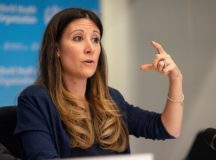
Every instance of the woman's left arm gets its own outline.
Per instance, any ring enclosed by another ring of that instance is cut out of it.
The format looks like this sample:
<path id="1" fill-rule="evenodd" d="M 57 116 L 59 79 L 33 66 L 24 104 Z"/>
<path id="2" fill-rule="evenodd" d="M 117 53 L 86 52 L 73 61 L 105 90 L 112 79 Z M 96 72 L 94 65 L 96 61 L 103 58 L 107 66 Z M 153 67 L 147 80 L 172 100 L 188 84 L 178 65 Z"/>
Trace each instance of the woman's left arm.
<path id="1" fill-rule="evenodd" d="M 160 44 L 154 41 L 152 41 L 152 45 L 156 48 L 157 52 L 153 60 L 152 64 L 145 64 L 141 66 L 141 70 L 146 71 L 151 70 L 155 70 L 165 75 L 169 78 L 169 87 L 166 104 L 163 112 L 161 116 L 161 119 L 163 124 L 166 129 L 171 135 L 175 137 L 179 137 L 181 131 L 183 115 L 183 105 L 184 98 L 182 86 L 183 77 L 181 72 L 178 67 L 175 63 L 170 55 L 166 53 L 166 52 Z"/>

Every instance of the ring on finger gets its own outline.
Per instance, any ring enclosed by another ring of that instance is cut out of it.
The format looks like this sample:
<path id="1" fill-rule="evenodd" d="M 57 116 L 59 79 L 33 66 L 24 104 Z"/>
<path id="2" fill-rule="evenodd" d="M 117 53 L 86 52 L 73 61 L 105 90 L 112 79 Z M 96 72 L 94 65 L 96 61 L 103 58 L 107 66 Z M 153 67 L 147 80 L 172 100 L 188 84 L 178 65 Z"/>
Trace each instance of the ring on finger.
<path id="1" fill-rule="evenodd" d="M 164 64 L 163 69 L 167 67 L 169 64 L 166 60 L 165 58 L 163 61 Z"/>

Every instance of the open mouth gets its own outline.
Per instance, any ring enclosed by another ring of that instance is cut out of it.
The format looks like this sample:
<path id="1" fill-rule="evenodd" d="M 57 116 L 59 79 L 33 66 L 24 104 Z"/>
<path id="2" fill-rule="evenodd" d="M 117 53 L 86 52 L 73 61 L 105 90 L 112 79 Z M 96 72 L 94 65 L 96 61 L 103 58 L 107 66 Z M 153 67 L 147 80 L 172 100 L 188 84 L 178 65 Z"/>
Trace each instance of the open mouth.
<path id="1" fill-rule="evenodd" d="M 86 63 L 91 64 L 95 62 L 92 60 L 85 60 L 84 63 Z"/>

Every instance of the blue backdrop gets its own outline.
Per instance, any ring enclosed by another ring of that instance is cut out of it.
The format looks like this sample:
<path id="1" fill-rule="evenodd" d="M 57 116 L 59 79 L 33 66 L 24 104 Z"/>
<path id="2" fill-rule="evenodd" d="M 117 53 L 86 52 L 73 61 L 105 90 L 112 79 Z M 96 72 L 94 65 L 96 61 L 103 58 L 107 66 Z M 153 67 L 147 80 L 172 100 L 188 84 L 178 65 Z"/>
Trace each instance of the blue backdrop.
<path id="1" fill-rule="evenodd" d="M 35 79 L 37 74 L 38 58 L 38 51 L 39 47 L 42 37 L 45 26 L 53 15 L 64 8 L 73 7 L 77 7 L 86 8 L 91 10 L 98 14 L 100 6 L 99 4 L 99 0 L 30 0 L 1 0 L 0 3 L 0 106 L 7 105 L 12 105 L 16 104 L 17 97 L 22 89 L 27 86 L 33 83 Z"/>

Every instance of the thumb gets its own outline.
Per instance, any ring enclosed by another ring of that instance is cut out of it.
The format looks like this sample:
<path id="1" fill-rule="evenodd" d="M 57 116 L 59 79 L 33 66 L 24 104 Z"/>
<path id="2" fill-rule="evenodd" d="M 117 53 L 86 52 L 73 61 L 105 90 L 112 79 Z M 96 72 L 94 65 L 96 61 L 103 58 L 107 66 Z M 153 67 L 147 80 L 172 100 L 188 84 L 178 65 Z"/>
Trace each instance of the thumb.
<path id="1" fill-rule="evenodd" d="M 145 64 L 141 65 L 140 69 L 143 71 L 147 71 L 154 70 L 154 66 L 151 64 Z"/>

